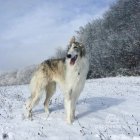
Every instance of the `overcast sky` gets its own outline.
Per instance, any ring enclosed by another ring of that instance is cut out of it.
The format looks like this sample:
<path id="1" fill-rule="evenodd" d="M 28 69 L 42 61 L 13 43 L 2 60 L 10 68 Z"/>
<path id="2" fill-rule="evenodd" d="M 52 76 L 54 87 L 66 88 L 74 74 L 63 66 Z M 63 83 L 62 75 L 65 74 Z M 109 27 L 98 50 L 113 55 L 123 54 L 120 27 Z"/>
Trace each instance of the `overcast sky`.
<path id="1" fill-rule="evenodd" d="M 108 9 L 109 5 L 116 0 L 0 0 L 0 71 L 7 71 L 16 69 L 20 69 L 30 65 L 37 64 L 53 55 L 55 53 L 55 49 L 60 46 L 65 48 L 70 38 L 74 35 L 76 30 L 78 30 L 80 26 L 83 26 L 90 21 L 97 18 L 102 16 L 104 12 Z"/>

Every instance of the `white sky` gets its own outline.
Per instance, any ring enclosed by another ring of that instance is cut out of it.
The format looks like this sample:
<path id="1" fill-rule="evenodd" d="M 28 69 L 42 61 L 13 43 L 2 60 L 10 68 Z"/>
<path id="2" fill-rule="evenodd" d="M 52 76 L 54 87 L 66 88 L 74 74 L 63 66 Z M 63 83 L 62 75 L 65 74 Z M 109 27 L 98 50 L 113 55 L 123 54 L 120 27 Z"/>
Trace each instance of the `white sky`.
<path id="1" fill-rule="evenodd" d="M 53 55 L 57 47 L 66 47 L 67 44 L 71 36 L 75 35 L 75 31 L 79 29 L 80 26 L 83 26 L 90 21 L 97 18 L 102 16 L 104 12 L 108 9 L 109 5 L 116 0 L 0 0 L 0 71 L 7 71 L 16 69 L 20 69 L 29 65 L 37 64 Z"/>

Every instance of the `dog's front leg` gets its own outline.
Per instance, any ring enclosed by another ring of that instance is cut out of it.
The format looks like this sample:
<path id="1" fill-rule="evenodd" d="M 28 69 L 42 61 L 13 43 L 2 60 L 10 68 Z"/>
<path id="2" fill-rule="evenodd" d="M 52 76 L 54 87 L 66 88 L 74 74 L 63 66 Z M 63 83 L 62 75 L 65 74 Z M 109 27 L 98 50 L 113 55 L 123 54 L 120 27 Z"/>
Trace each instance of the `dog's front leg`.
<path id="1" fill-rule="evenodd" d="M 75 114 L 75 102 L 72 96 L 72 92 L 70 95 L 70 93 L 66 95 L 64 100 L 65 104 L 64 102 L 65 106 L 66 116 L 66 120 L 68 124 L 72 124 L 74 120 Z"/>
<path id="2" fill-rule="evenodd" d="M 66 120 L 68 124 L 72 124 L 72 123 L 74 120 L 74 113 L 72 112 L 74 112 L 72 104 L 72 101 L 67 99 L 65 99 L 65 106 L 66 116 Z"/>

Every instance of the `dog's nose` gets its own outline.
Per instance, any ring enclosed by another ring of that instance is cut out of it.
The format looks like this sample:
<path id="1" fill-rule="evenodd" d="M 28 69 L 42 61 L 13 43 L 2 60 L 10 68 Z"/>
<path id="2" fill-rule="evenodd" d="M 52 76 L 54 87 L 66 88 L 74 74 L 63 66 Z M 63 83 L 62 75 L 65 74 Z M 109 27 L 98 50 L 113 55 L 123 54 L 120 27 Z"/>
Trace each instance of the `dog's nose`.
<path id="1" fill-rule="evenodd" d="M 67 58 L 71 58 L 71 54 L 67 54 Z"/>

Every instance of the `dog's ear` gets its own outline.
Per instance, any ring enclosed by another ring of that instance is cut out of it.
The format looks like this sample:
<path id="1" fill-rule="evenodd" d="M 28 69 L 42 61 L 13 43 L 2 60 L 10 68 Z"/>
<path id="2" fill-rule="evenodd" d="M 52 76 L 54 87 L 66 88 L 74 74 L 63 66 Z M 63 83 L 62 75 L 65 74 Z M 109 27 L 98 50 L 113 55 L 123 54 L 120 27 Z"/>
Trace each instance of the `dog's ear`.
<path id="1" fill-rule="evenodd" d="M 76 42 L 76 40 L 75 36 L 73 36 L 70 41 L 69 45 L 70 45 L 71 47 L 72 43 Z"/>
<path id="2" fill-rule="evenodd" d="M 85 46 L 82 44 L 80 44 L 81 49 L 80 56 L 83 57 L 87 54 L 86 53 Z"/>

